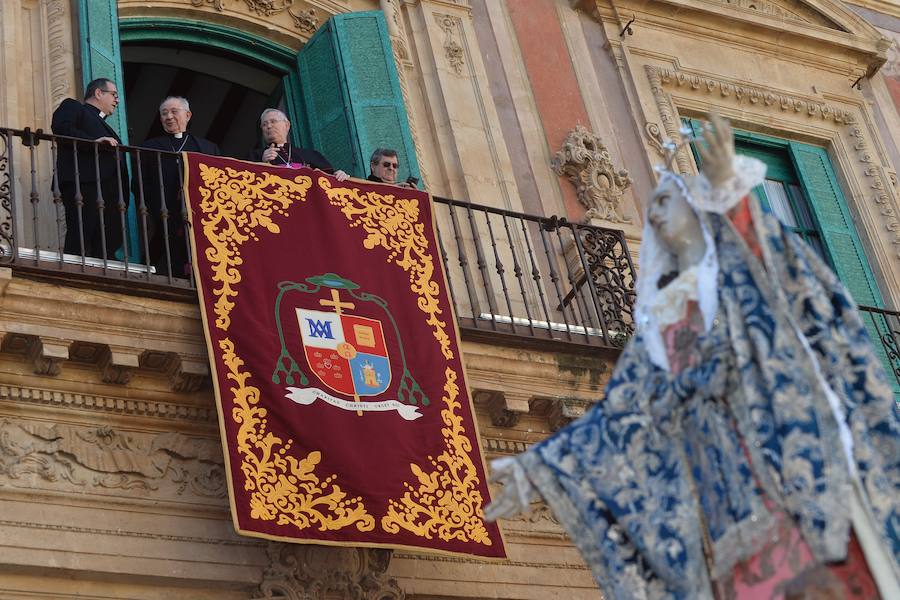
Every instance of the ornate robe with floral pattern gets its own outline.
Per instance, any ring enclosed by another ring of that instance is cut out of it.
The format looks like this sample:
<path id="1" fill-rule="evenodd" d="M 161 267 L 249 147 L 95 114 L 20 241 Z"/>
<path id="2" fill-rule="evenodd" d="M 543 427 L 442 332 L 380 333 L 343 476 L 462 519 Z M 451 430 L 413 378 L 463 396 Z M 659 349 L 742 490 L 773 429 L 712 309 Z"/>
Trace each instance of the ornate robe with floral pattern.
<path id="1" fill-rule="evenodd" d="M 838 562 L 846 557 L 850 530 L 850 500 L 855 485 L 861 492 L 866 518 L 872 523 L 895 574 L 900 554 L 900 416 L 882 366 L 873 351 L 852 298 L 818 257 L 771 215 L 750 204 L 754 232 L 738 231 L 727 217 L 709 212 L 700 215 L 714 240 L 719 266 L 718 313 L 709 331 L 702 332 L 695 346 L 700 358 L 678 372 L 661 369 L 650 361 L 640 332 L 625 347 L 602 400 L 585 416 L 518 457 L 525 471 L 577 544 L 603 591 L 613 598 L 711 598 L 712 580 L 727 579 L 733 569 L 778 539 L 779 515 L 787 515 L 818 563 Z M 834 409 L 823 392 L 823 380 L 835 393 L 852 437 L 854 474 L 848 465 Z"/>

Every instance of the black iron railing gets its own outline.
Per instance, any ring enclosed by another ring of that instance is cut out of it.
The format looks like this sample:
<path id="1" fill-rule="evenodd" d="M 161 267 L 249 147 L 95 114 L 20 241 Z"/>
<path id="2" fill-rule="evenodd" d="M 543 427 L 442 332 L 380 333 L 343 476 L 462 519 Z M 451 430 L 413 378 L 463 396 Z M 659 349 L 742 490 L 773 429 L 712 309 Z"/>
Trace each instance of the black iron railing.
<path id="1" fill-rule="evenodd" d="M 632 310 L 635 291 L 635 271 L 622 231 L 572 223 L 556 217 L 546 218 L 436 197 L 435 206 L 441 252 L 460 326 L 467 329 L 487 334 L 506 334 L 610 347 L 622 346 L 633 330 Z"/>
<path id="2" fill-rule="evenodd" d="M 172 170 L 181 167 L 177 153 L 119 145 L 115 147 L 33 131 L 0 128 L 0 263 L 46 275 L 78 274 L 141 293 L 168 295 L 180 289 L 186 298 L 194 286 L 190 268 L 190 246 L 180 177 Z M 441 254 L 460 328 L 474 336 L 509 337 L 519 340 L 550 340 L 609 348 L 621 347 L 633 330 L 632 309 L 635 285 L 634 267 L 622 232 L 443 198 L 434 198 Z M 72 172 L 56 168 L 61 153 L 66 153 Z M 106 183 L 91 186 L 86 180 L 102 180 L 106 171 Z"/>
<path id="3" fill-rule="evenodd" d="M 900 312 L 867 306 L 860 306 L 860 313 L 875 344 L 875 348 L 885 367 L 896 397 L 900 400 Z"/>
<path id="4" fill-rule="evenodd" d="M 182 264 L 176 264 L 179 256 L 186 264 L 190 251 L 180 175 L 167 183 L 164 172 L 180 169 L 179 154 L 120 145 L 116 146 L 62 136 L 52 136 L 39 131 L 0 128 L 0 262 L 16 266 L 75 273 L 188 288 L 193 288 L 192 273 Z"/>

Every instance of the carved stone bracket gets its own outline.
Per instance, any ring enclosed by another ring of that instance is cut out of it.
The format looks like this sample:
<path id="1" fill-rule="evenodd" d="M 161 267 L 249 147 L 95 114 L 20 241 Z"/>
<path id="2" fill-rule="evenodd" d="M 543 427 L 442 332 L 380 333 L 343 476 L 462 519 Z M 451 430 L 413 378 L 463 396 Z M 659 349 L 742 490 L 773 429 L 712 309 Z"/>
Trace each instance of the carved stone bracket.
<path id="1" fill-rule="evenodd" d="M 478 390 L 475 394 L 478 402 L 486 404 L 492 423 L 495 427 L 510 428 L 515 427 L 522 415 L 528 413 L 530 409 L 530 396 L 526 394 L 517 394 L 500 391 L 492 391 Z"/>
<path id="2" fill-rule="evenodd" d="M 557 431 L 582 416 L 590 405 L 589 401 L 573 398 L 564 398 L 555 400 L 551 405 L 548 415 L 548 422 L 553 432 Z"/>
<path id="3" fill-rule="evenodd" d="M 267 551 L 270 563 L 264 574 L 256 599 L 303 600 L 334 598 L 353 600 L 401 600 L 406 597 L 396 580 L 385 575 L 393 552 L 387 549 L 352 548 L 289 544 L 270 542 Z"/>
<path id="4" fill-rule="evenodd" d="M 147 350 L 140 355 L 140 364 L 141 368 L 165 374 L 169 377 L 172 391 L 189 393 L 197 391 L 210 382 L 211 373 L 206 355 L 189 355 L 180 353 L 153 351 Z"/>
<path id="5" fill-rule="evenodd" d="M 206 357 L 191 357 L 179 354 L 177 362 L 172 368 L 169 373 L 172 390 L 178 392 L 193 392 L 200 389 L 210 381 L 210 371 Z"/>
<path id="6" fill-rule="evenodd" d="M 26 359 L 33 364 L 34 374 L 53 376 L 60 374 L 61 362 L 69 359 L 69 348 L 73 341 L 68 339 L 51 338 L 42 336 L 34 339 L 26 354 Z"/>
<path id="7" fill-rule="evenodd" d="M 140 350 L 132 348 L 110 346 L 100 357 L 98 365 L 100 369 L 102 382 L 114 384 L 125 385 L 130 381 L 133 370 L 139 367 Z"/>
<path id="8" fill-rule="evenodd" d="M 24 355 L 26 360 L 32 364 L 34 373 L 40 375 L 55 376 L 59 374 L 62 361 L 69 359 L 69 350 L 72 340 L 68 340 L 10 332 L 4 335 L 0 350 L 13 354 Z"/>
<path id="9" fill-rule="evenodd" d="M 613 223 L 630 223 L 632 219 L 623 215 L 622 209 L 625 190 L 633 183 L 626 169 L 616 169 L 612 163 L 610 154 L 600 137 L 579 124 L 565 139 L 561 148 L 551 161 L 552 168 L 558 175 L 567 177 L 575 187 L 578 199 L 587 210 L 585 220 L 590 221 L 595 219 Z"/>

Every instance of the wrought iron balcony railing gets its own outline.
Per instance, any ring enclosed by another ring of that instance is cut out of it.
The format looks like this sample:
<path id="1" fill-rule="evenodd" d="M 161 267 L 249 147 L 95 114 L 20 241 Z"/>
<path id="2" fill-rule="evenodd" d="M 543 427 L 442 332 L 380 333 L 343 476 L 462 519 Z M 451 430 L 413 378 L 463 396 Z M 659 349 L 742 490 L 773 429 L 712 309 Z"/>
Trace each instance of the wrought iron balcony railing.
<path id="1" fill-rule="evenodd" d="M 893 388 L 895 397 L 900 401 L 900 311 L 889 310 L 866 306 L 859 306 L 860 313 L 875 346 L 875 350 L 888 372 L 888 377 Z"/>
<path id="2" fill-rule="evenodd" d="M 0 263 L 44 277 L 63 277 L 117 287 L 126 292 L 189 299 L 194 286 L 191 269 L 180 263 L 191 260 L 180 178 L 166 172 L 178 163 L 176 153 L 125 146 L 110 146 L 33 131 L 0 128 Z M 539 217 L 435 196 L 434 203 L 442 259 L 461 330 L 475 337 L 514 341 L 555 341 L 607 348 L 621 347 L 633 330 L 632 309 L 635 285 L 634 267 L 622 231 L 570 223 L 564 219 Z M 115 175 L 107 185 L 88 185 L 101 177 L 101 166 Z M 57 157 L 68 156 L 72 172 L 57 172 Z M 85 236 L 88 223 L 95 229 Z M 73 224 L 78 236 L 68 231 Z"/>

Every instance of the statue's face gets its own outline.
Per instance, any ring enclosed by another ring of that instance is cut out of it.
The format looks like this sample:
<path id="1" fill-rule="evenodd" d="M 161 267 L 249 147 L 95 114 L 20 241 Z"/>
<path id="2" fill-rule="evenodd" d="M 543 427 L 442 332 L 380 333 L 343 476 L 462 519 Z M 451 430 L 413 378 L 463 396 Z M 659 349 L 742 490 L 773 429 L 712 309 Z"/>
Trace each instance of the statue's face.
<path id="1" fill-rule="evenodd" d="M 647 217 L 659 240 L 674 251 L 690 243 L 698 230 L 698 224 L 697 217 L 679 188 L 672 179 L 664 179 L 659 185 L 655 191 L 649 207 Z"/>

